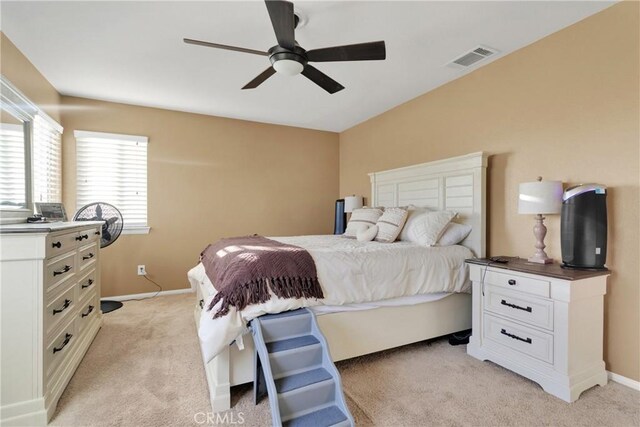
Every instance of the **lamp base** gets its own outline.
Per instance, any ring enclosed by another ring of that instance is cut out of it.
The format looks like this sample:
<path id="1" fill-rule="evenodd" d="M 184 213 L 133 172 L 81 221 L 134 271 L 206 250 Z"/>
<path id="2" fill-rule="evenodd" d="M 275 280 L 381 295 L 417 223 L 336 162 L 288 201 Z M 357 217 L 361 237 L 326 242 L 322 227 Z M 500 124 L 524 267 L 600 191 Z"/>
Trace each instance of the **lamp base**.
<path id="1" fill-rule="evenodd" d="M 546 246 L 544 243 L 544 239 L 547 233 L 547 229 L 544 223 L 544 218 L 541 214 L 535 215 L 535 224 L 533 230 L 534 235 L 536 238 L 536 251 L 533 256 L 528 259 L 529 262 L 543 264 L 550 264 L 554 262 L 553 259 L 549 258 L 544 250 Z"/>
<path id="2" fill-rule="evenodd" d="M 535 255 L 529 258 L 528 257 L 528 262 L 543 264 L 550 264 L 554 263 L 554 260 L 550 258 L 542 258 L 536 257 Z"/>

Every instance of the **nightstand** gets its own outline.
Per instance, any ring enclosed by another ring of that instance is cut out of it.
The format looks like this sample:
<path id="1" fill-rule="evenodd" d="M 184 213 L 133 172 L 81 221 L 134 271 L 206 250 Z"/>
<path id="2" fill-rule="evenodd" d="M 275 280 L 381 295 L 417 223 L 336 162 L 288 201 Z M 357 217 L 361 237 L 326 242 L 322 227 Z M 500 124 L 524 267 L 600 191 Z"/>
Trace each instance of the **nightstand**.
<path id="1" fill-rule="evenodd" d="M 607 376 L 603 359 L 603 302 L 609 270 L 599 271 L 564 269 L 557 264 L 535 264 L 519 258 L 510 258 L 507 264 L 492 263 L 487 259 L 471 259 L 466 261 L 469 265 L 473 289 L 472 316 L 473 333 L 467 348 L 467 353 L 481 360 L 489 360 L 539 383 L 545 391 L 567 402 L 576 401 L 582 392 L 596 385 L 606 386 Z"/>

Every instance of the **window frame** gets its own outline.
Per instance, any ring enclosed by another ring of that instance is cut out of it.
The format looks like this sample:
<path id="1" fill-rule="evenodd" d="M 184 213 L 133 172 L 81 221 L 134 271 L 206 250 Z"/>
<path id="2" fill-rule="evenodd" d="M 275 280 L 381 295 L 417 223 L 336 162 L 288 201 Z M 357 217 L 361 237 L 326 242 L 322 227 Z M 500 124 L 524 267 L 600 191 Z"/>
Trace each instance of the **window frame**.
<path id="1" fill-rule="evenodd" d="M 146 158 L 145 171 L 146 179 L 145 198 L 146 208 L 145 225 L 127 225 L 126 219 L 123 226 L 122 234 L 149 234 L 151 227 L 149 224 L 148 205 L 149 205 L 148 182 L 148 146 L 149 144 L 148 137 L 144 136 L 102 132 L 79 130 L 74 130 L 74 137 L 76 144 L 76 157 L 75 172 L 76 180 L 75 201 L 78 205 L 78 184 L 79 180 L 78 173 L 78 159 L 77 157 L 79 140 L 92 138 L 109 140 L 117 140 L 135 142 L 140 142 L 146 144 Z M 77 210 L 82 206 L 76 206 Z"/>

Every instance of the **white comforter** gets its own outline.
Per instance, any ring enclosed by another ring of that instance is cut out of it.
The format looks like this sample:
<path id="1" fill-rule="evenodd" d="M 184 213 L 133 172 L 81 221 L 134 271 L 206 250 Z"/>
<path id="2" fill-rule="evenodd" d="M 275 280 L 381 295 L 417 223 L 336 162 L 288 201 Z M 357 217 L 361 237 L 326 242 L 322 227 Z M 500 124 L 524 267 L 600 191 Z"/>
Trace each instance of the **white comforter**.
<path id="1" fill-rule="evenodd" d="M 470 284 L 464 260 L 474 256 L 468 248 L 461 246 L 435 247 L 424 247 L 408 242 L 383 243 L 359 241 L 337 235 L 280 237 L 271 239 L 305 248 L 315 260 L 319 280 L 325 297 L 321 300 L 309 299 L 282 299 L 275 297 L 263 304 L 252 305 L 239 312 L 231 307 L 228 315 L 213 320 L 216 307 L 212 311 L 202 310 L 199 332 L 204 359 L 208 362 L 245 331 L 245 326 L 250 320 L 267 313 L 274 313 L 317 305 L 340 305 L 376 301 L 405 296 L 442 292 L 470 292 Z M 202 265 L 201 263 L 187 273 L 193 288 L 203 285 L 213 289 Z M 213 297 L 213 293 L 205 301 L 206 308 Z"/>

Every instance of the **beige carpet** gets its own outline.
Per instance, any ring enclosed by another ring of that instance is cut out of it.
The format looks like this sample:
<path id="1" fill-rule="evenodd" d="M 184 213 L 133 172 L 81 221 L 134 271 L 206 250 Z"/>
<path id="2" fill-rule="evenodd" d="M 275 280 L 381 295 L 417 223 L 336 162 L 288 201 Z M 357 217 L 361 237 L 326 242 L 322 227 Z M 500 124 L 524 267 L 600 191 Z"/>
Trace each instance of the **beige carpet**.
<path id="1" fill-rule="evenodd" d="M 400 426 L 457 425 L 492 426 L 512 425 L 527 426 L 551 425 L 558 426 L 640 426 L 640 393 L 615 383 L 589 390 L 575 403 L 568 404 L 547 394 L 536 384 L 491 363 L 479 361 L 466 355 L 464 346 L 452 347 L 442 339 L 428 345 L 424 342 L 339 363 L 348 404 L 358 425 Z M 145 426 L 232 425 L 270 426 L 270 414 L 267 399 L 255 407 L 252 402 L 252 387 L 248 385 L 232 389 L 233 410 L 226 412 L 226 418 L 214 418 L 202 425 L 209 410 L 208 394 L 192 315 L 195 296 L 190 294 L 155 298 L 151 300 L 127 302 L 122 309 L 104 316 L 103 326 L 60 400 L 52 425 L 65 426 Z"/>

